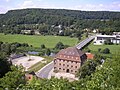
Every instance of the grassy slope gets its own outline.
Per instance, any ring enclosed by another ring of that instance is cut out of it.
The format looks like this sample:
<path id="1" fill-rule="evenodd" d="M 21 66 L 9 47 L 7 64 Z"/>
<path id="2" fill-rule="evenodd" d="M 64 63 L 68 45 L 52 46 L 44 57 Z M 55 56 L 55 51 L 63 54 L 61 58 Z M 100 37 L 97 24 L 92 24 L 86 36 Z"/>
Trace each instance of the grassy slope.
<path id="1" fill-rule="evenodd" d="M 29 43 L 27 44 L 32 45 L 35 47 L 40 47 L 41 44 L 45 44 L 45 46 L 49 48 L 53 48 L 56 44 L 56 43 L 61 42 L 63 42 L 63 44 L 68 44 L 66 45 L 74 46 L 77 42 L 77 38 L 73 38 L 60 36 L 38 36 L 32 35 L 34 36 L 28 35 L 15 35 L 7 34 L 9 35 L 0 34 L 0 41 L 12 43 L 10 42 L 12 42 Z"/>

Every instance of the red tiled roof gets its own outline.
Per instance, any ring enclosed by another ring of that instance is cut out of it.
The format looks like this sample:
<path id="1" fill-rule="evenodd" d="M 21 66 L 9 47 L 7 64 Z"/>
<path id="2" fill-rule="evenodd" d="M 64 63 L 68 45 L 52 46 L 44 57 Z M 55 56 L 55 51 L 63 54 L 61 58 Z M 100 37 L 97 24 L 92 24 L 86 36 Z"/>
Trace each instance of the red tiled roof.
<path id="1" fill-rule="evenodd" d="M 93 59 L 94 58 L 94 54 L 88 53 L 86 53 L 87 57 L 87 59 Z"/>

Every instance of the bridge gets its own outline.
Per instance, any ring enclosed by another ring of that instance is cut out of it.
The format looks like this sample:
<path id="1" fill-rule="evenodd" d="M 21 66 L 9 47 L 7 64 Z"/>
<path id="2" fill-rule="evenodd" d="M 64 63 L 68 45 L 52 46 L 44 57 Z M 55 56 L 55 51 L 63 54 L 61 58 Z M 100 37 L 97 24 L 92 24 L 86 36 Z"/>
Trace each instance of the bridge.
<path id="1" fill-rule="evenodd" d="M 78 44 L 76 46 L 77 49 L 81 49 L 91 41 L 95 38 L 95 36 L 91 36 L 82 41 Z"/>
<path id="2" fill-rule="evenodd" d="M 51 70 L 53 69 L 54 65 L 54 63 L 52 62 L 48 64 L 41 69 L 37 72 L 36 73 L 37 76 L 43 78 L 48 78 L 49 75 Z M 87 44 L 95 38 L 95 36 L 90 36 L 92 37 L 87 38 L 79 43 L 79 44 L 76 45 L 76 48 L 81 49 Z"/>

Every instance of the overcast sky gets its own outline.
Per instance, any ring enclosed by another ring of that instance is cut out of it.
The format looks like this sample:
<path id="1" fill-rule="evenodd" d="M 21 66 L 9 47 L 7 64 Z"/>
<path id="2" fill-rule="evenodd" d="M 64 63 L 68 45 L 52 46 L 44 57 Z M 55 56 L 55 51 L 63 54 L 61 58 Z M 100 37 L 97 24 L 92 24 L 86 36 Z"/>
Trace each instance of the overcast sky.
<path id="1" fill-rule="evenodd" d="M 5 13 L 9 10 L 19 9 L 28 8 L 47 8 L 62 9 L 69 9 L 78 10 L 93 11 L 120 11 L 120 0 L 0 0 L 0 13 Z"/>

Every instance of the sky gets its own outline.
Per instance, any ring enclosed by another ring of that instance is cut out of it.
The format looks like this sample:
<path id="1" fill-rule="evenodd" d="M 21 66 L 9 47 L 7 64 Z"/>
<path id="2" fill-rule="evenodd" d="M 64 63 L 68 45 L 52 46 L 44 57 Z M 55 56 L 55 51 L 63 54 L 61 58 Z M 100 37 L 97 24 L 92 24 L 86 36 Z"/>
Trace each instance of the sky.
<path id="1" fill-rule="evenodd" d="M 5 13 L 9 10 L 21 9 L 32 8 L 40 8 L 55 9 L 70 9 L 75 10 L 90 11 L 119 11 L 120 13 L 120 0 L 0 0 L 0 14 Z"/>

